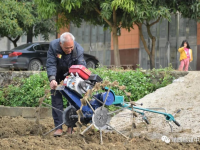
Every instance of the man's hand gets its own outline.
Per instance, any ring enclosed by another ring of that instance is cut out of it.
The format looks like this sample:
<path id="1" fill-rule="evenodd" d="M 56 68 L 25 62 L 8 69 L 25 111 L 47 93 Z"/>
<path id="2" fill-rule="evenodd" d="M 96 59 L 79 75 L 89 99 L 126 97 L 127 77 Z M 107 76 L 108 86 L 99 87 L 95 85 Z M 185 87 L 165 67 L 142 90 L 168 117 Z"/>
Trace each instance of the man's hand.
<path id="1" fill-rule="evenodd" d="M 53 79 L 50 83 L 50 88 L 52 89 L 56 89 L 57 85 L 57 82 L 54 80 Z"/>

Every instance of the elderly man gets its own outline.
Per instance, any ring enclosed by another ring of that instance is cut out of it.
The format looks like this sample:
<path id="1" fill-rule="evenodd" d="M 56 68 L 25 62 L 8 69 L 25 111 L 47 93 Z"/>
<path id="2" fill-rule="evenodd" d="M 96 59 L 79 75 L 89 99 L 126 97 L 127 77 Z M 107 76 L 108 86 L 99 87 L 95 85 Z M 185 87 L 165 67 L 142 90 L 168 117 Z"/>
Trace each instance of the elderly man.
<path id="1" fill-rule="evenodd" d="M 66 32 L 61 35 L 59 39 L 56 39 L 51 42 L 49 48 L 47 55 L 47 62 L 46 66 L 47 68 L 47 73 L 50 83 L 51 92 L 52 106 L 60 110 L 63 110 L 63 101 L 62 96 L 60 92 L 55 90 L 55 89 L 60 82 L 61 81 L 65 79 L 64 75 L 69 69 L 72 65 L 82 65 L 86 66 L 86 63 L 84 59 L 83 51 L 84 51 L 82 47 L 76 42 L 74 37 L 71 33 L 67 32 Z M 63 124 L 62 114 L 63 113 L 57 110 L 53 109 L 52 110 L 52 114 L 54 121 L 55 127 L 56 127 L 59 126 L 54 133 L 54 136 L 61 136 L 63 132 L 62 128 L 63 127 L 58 125 Z M 68 126 L 68 132 L 71 133 L 72 128 Z"/>

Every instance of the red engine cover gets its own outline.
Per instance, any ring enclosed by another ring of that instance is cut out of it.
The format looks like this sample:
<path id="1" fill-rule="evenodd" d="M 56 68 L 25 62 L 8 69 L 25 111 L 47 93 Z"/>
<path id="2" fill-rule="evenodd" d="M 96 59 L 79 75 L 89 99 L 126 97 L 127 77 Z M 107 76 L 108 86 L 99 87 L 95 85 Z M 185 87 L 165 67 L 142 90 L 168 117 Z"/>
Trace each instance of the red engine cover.
<path id="1" fill-rule="evenodd" d="M 81 65 L 72 65 L 69 69 L 69 73 L 73 73 L 75 76 L 76 71 L 79 75 L 79 76 L 85 80 L 86 80 L 90 77 L 91 73 L 90 70 L 88 70 L 85 66 Z"/>

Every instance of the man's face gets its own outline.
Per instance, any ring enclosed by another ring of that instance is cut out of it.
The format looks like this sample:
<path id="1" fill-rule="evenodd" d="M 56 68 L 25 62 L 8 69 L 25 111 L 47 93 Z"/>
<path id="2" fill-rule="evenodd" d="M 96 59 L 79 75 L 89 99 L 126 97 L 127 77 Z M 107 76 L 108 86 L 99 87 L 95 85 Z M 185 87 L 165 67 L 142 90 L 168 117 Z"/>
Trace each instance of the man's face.
<path id="1" fill-rule="evenodd" d="M 66 54 L 70 54 L 72 51 L 74 47 L 74 41 L 73 40 L 69 40 L 69 41 L 62 43 L 64 44 L 60 43 L 60 45 L 62 49 L 65 53 Z"/>

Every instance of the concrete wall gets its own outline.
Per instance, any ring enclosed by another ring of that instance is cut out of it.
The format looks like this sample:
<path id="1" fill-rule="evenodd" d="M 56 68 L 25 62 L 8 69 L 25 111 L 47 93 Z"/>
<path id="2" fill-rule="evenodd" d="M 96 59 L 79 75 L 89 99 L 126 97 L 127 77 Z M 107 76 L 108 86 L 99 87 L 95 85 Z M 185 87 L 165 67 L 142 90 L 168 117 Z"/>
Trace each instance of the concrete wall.
<path id="1" fill-rule="evenodd" d="M 37 112 L 38 110 L 38 108 L 34 107 L 15 107 L 1 106 L 0 104 L 0 116 L 7 116 L 16 117 L 20 116 L 26 118 L 37 118 L 38 113 L 39 115 L 39 117 L 42 118 L 50 117 L 52 116 L 51 113 L 52 115 L 52 110 L 51 108 L 43 107 L 40 108 L 39 113 Z"/>
<path id="2" fill-rule="evenodd" d="M 90 54 L 97 57 L 101 65 L 110 65 L 110 57 L 111 59 L 110 52 L 110 44 L 111 34 L 109 29 L 105 30 L 104 30 L 102 26 L 98 26 L 92 25 L 88 23 L 84 22 L 83 21 L 80 27 L 76 27 L 75 25 L 71 23 L 69 28 L 71 33 L 75 36 L 75 40 L 83 47 L 85 53 Z"/>
<path id="3" fill-rule="evenodd" d="M 21 78 L 26 78 L 33 74 L 40 73 L 39 71 L 0 71 L 0 87 L 4 87 L 3 86 L 10 83 L 12 79 L 16 77 Z"/>
<path id="4" fill-rule="evenodd" d="M 196 70 L 200 70 L 200 23 L 197 23 L 197 59 L 196 66 Z"/>

